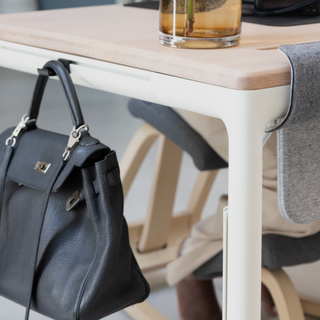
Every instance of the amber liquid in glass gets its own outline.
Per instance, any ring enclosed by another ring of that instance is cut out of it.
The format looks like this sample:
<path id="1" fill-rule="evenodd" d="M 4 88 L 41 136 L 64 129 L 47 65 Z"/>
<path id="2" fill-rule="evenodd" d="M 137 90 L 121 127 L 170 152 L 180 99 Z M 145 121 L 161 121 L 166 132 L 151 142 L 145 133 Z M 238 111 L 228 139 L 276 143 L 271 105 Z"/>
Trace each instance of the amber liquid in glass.
<path id="1" fill-rule="evenodd" d="M 209 39 L 214 40 L 218 40 L 216 44 L 210 44 L 214 47 L 220 47 L 236 45 L 239 41 L 241 30 L 241 0 L 160 0 L 160 43 L 162 38 L 176 38 L 181 37 L 185 40 L 191 39 L 198 40 L 193 44 L 188 45 L 192 48 L 202 48 L 210 47 Z M 228 37 L 233 40 L 238 39 L 233 44 L 225 45 L 221 43 Z M 171 45 L 169 46 L 188 47 L 184 41 L 176 41 L 178 45 Z M 179 46 L 179 42 L 183 45 Z M 204 41 L 198 41 L 202 39 Z"/>

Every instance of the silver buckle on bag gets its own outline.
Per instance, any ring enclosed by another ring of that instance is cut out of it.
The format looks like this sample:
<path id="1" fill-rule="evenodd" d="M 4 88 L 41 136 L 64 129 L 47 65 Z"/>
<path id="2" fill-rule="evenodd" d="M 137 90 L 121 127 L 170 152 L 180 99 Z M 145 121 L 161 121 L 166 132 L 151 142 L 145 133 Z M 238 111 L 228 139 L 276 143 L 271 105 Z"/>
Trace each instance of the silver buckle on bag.
<path id="1" fill-rule="evenodd" d="M 66 209 L 68 212 L 74 208 L 80 200 L 79 192 L 78 190 L 67 200 L 66 205 Z"/>
<path id="2" fill-rule="evenodd" d="M 42 162 L 43 161 L 38 161 L 34 169 L 35 170 L 37 171 L 45 174 L 48 170 L 51 165 L 50 163 Z"/>
<path id="3" fill-rule="evenodd" d="M 79 143 L 81 136 L 81 130 L 84 130 L 89 131 L 89 126 L 87 125 L 83 125 L 76 129 L 75 126 L 70 134 L 68 143 L 67 147 L 64 152 L 62 156 L 65 162 L 68 158 L 73 148 Z"/>
<path id="4" fill-rule="evenodd" d="M 20 133 L 26 126 L 26 124 L 29 119 L 29 115 L 25 114 L 22 118 L 20 122 L 16 128 L 14 130 L 10 137 L 7 139 L 5 145 L 6 143 L 7 147 L 12 140 L 11 147 L 14 147 L 16 143 L 18 137 Z"/>

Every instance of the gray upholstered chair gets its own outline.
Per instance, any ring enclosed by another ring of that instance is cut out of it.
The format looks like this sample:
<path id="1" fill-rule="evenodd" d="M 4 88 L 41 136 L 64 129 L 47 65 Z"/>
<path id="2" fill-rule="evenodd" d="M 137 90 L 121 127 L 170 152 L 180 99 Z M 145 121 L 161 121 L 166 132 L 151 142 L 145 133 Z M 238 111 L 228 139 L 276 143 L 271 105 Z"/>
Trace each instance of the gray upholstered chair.
<path id="1" fill-rule="evenodd" d="M 158 154 L 151 196 L 146 220 L 129 226 L 130 240 L 137 259 L 143 272 L 163 267 L 176 257 L 178 247 L 183 239 L 190 233 L 192 225 L 200 219 L 202 210 L 211 187 L 218 170 L 229 166 L 207 143 L 196 131 L 192 128 L 171 108 L 138 100 L 131 99 L 129 103 L 129 109 L 132 115 L 142 119 L 146 122 L 134 136 L 121 163 L 122 177 L 125 196 L 146 154 L 155 140 L 159 138 Z M 320 259 L 320 233 L 312 236 L 298 239 L 279 235 L 268 234 L 263 236 L 262 261 L 262 281 L 268 288 L 273 297 L 281 320 L 304 320 L 303 311 L 311 315 L 320 316 L 320 306 L 306 301 L 301 301 L 290 279 L 281 268 L 315 261 Z M 181 159 L 182 151 L 189 153 L 200 172 L 185 212 L 173 215 L 173 207 Z M 222 251 L 195 271 L 194 276 L 200 280 L 211 279 L 222 275 Z M 134 319 L 166 320 L 164 316 L 146 303 L 126 311 Z"/>

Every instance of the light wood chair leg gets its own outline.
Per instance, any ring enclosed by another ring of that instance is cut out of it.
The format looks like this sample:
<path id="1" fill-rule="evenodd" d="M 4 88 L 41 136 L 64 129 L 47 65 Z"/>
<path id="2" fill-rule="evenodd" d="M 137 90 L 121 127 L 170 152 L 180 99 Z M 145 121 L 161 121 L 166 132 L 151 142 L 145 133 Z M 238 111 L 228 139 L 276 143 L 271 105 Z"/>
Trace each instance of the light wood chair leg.
<path id="1" fill-rule="evenodd" d="M 154 308 L 147 302 L 142 302 L 144 303 L 138 304 L 136 305 L 131 308 L 128 308 L 124 309 L 125 311 L 132 319 L 137 320 L 170 320 Z"/>
<path id="2" fill-rule="evenodd" d="M 279 316 L 279 320 L 305 320 L 301 303 L 298 295 L 296 291 L 292 282 L 287 274 L 281 269 L 271 270 L 262 267 L 262 282 L 268 289 L 270 293 L 274 300 L 277 310 Z"/>
<path id="3" fill-rule="evenodd" d="M 161 133 L 148 124 L 146 122 L 136 133 L 132 139 L 123 156 L 120 164 L 122 185 L 123 187 L 124 197 L 126 196 L 133 181 L 147 153 L 154 142 L 160 135 Z"/>
<path id="4" fill-rule="evenodd" d="M 173 208 L 175 197 L 182 155 L 182 150 L 176 145 L 164 136 L 160 136 L 156 164 L 155 172 L 148 209 L 147 216 L 139 244 L 140 253 L 162 248 L 166 245 L 171 226 Z"/>
<path id="5" fill-rule="evenodd" d="M 140 221 L 129 224 L 130 242 L 136 258 L 142 271 L 145 272 L 162 268 L 174 259 L 176 258 L 178 248 L 182 240 L 189 235 L 193 224 L 198 221 L 200 215 L 213 182 L 213 180 L 217 173 L 215 171 L 199 173 L 198 178 L 194 186 L 191 198 L 187 209 L 181 212 L 176 213 L 170 218 L 171 224 L 170 232 L 167 239 L 167 245 L 165 249 L 150 251 L 142 253 L 136 249 L 141 237 L 142 231 L 146 221 Z"/>
<path id="6" fill-rule="evenodd" d="M 318 317 L 320 318 L 320 303 L 315 302 L 306 300 L 307 299 L 301 299 L 301 302 L 304 313 L 308 315 Z"/>
<path id="7" fill-rule="evenodd" d="M 172 211 L 178 177 L 182 151 L 176 146 L 162 136 L 160 139 L 159 144 L 155 178 L 154 178 L 152 195 L 149 205 L 148 215 L 145 220 L 130 223 L 129 228 L 130 242 L 135 255 L 142 270 L 145 272 L 162 268 L 176 257 L 178 248 L 184 238 L 190 234 L 191 228 L 199 219 L 214 180 L 218 171 L 204 171 L 199 173 L 196 181 L 186 210 L 173 214 Z M 147 243 L 150 244 L 150 238 L 154 240 L 154 244 L 153 249 L 144 249 L 142 246 L 142 236 L 143 232 Z M 142 145 L 141 141 L 145 142 L 146 138 L 140 138 L 138 134 L 138 139 L 133 138 L 131 145 Z M 129 165 L 126 165 L 127 169 L 121 172 L 128 178 Z M 148 125 L 146 127 L 147 133 L 153 136 L 153 132 L 149 130 Z M 125 152 L 130 155 L 124 158 L 129 159 L 133 152 Z M 141 127 L 140 134 L 145 134 Z M 160 135 L 156 130 L 155 135 Z M 129 178 L 131 183 L 133 178 Z M 162 247 L 166 244 L 165 248 Z M 137 171 L 137 169 L 131 171 Z"/>
<path id="8" fill-rule="evenodd" d="M 187 206 L 186 212 L 191 214 L 191 224 L 190 228 L 196 223 L 200 220 L 202 211 L 214 181 L 219 170 L 215 170 L 213 171 L 205 171 L 199 172 L 197 179 L 193 188 L 193 190 Z"/>

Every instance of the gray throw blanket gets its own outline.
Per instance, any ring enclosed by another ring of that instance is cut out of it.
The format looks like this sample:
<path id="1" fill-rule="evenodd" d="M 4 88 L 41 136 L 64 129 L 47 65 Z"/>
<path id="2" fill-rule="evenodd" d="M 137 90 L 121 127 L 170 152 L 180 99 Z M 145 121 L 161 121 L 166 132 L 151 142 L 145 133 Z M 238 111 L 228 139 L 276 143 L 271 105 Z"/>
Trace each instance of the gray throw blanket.
<path id="1" fill-rule="evenodd" d="M 268 131 L 278 130 L 277 134 L 278 146 L 278 197 L 279 207 L 282 214 L 288 221 L 299 224 L 308 223 L 316 220 L 320 220 L 320 42 L 280 46 L 279 49 L 287 56 L 291 66 L 291 94 L 290 105 L 285 118 L 272 127 L 268 127 Z"/>

